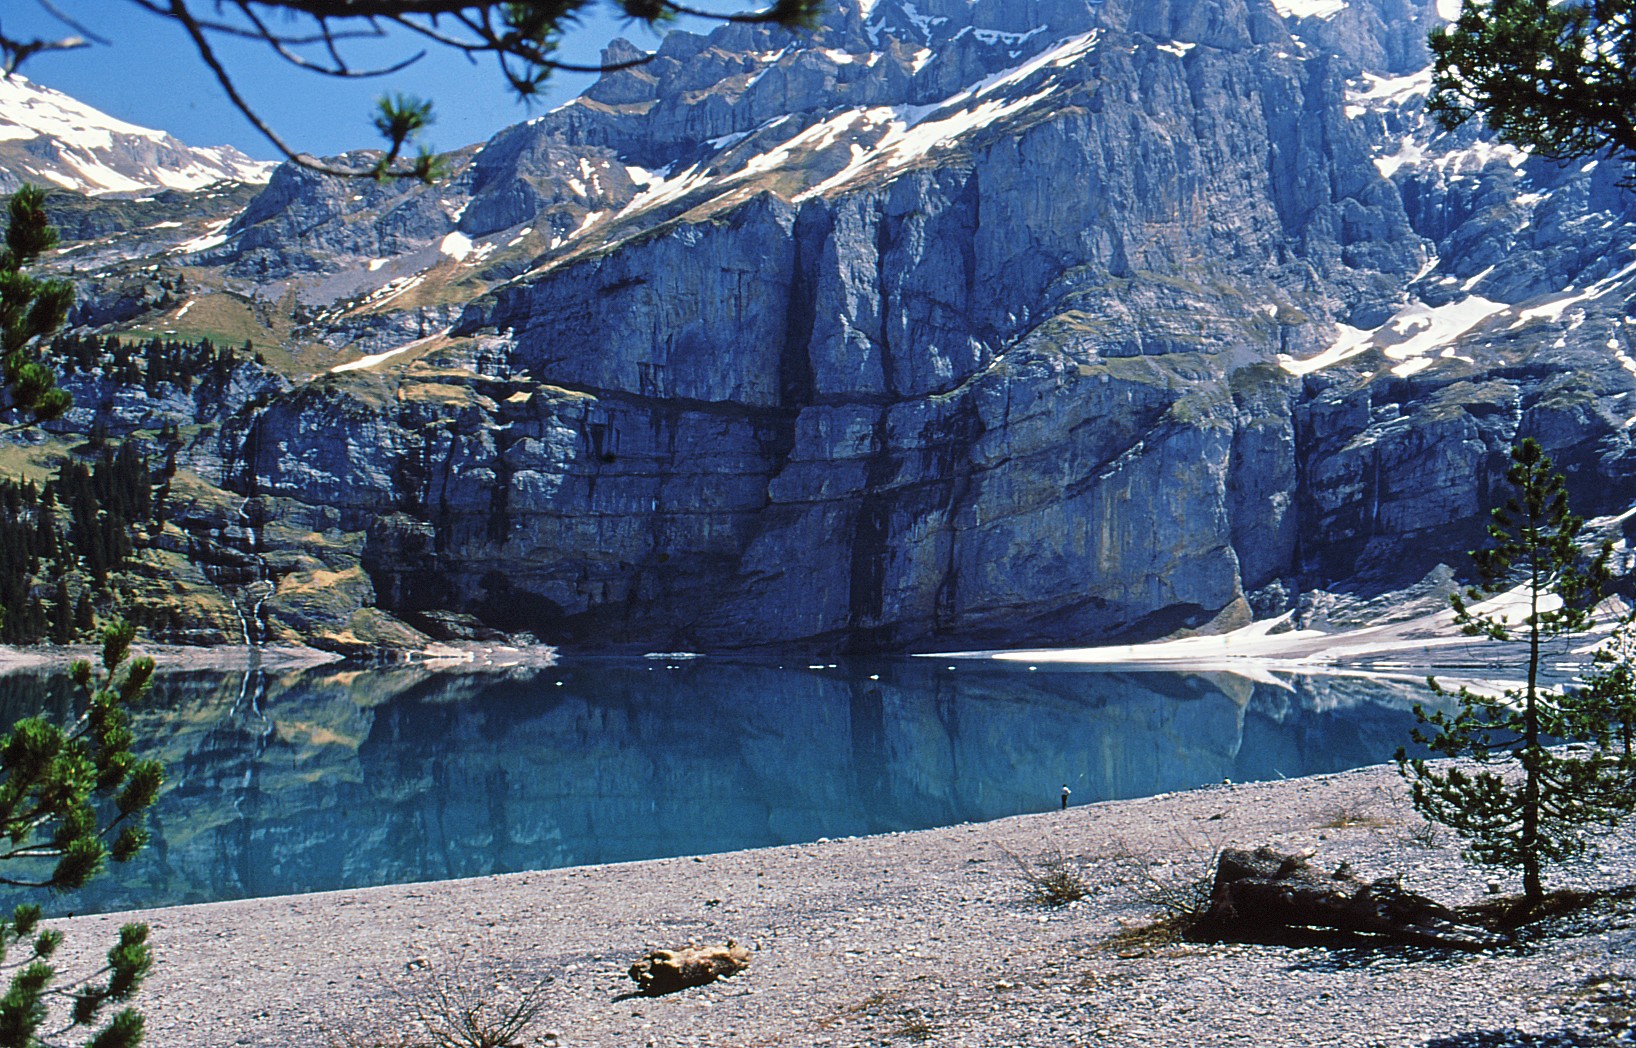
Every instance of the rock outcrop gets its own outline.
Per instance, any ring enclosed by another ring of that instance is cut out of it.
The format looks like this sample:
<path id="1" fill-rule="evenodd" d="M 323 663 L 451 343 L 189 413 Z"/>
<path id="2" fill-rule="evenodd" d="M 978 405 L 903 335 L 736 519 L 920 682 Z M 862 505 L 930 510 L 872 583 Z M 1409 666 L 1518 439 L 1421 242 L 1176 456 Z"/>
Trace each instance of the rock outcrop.
<path id="1" fill-rule="evenodd" d="M 745 26 L 669 36 L 650 63 L 606 76 L 577 100 L 455 156 L 448 185 L 357 188 L 287 168 L 221 233 L 180 256 L 259 304 L 298 302 L 297 335 L 349 366 L 260 399 L 205 436 L 224 489 L 257 501 L 269 519 L 355 536 L 365 599 L 423 629 L 458 613 L 576 648 L 897 650 L 1145 638 L 1285 611 L 1308 589 L 1391 590 L 1469 548 L 1514 440 L 1535 435 L 1568 471 L 1577 506 L 1593 516 L 1633 504 L 1628 397 L 1636 388 L 1626 296 L 1636 289 L 1636 201 L 1611 163 L 1558 166 L 1493 143 L 1476 127 L 1443 134 L 1423 116 L 1433 4 L 1358 0 L 1321 18 L 1285 14 L 1265 0 L 840 1 L 810 37 Z"/>

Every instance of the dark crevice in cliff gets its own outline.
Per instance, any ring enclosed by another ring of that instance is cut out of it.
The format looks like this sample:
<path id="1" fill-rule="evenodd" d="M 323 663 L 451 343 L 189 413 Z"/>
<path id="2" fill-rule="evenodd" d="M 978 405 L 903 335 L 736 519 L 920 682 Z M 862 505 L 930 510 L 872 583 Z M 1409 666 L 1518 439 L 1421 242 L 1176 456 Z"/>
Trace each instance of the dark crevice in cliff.
<path id="1" fill-rule="evenodd" d="M 889 219 L 885 212 L 876 214 L 875 237 L 875 264 L 878 320 L 879 326 L 878 350 L 880 354 L 883 388 L 889 396 L 896 394 L 900 387 L 894 361 L 894 349 L 891 336 L 892 315 L 894 311 L 894 299 L 888 287 L 887 261 L 892 247 L 892 240 Z"/>
<path id="2" fill-rule="evenodd" d="M 888 409 L 883 408 L 874 425 L 872 452 L 867 464 L 864 490 L 855 511 L 851 530 L 848 611 L 847 620 L 851 634 L 847 647 L 855 652 L 871 650 L 884 643 L 880 620 L 883 610 L 886 573 L 891 552 L 890 539 L 894 493 L 884 490 L 894 473 L 887 423 Z"/>
<path id="3" fill-rule="evenodd" d="M 817 284 L 815 257 L 821 251 L 832 230 L 832 221 L 827 207 L 808 206 L 799 213 L 795 226 L 793 260 L 794 264 L 786 313 L 786 337 L 779 363 L 780 404 L 786 408 L 798 409 L 813 402 L 816 384 L 811 358 L 811 347 L 817 316 Z"/>
<path id="4" fill-rule="evenodd" d="M 952 415 L 930 435 L 921 471 L 930 476 L 942 478 L 945 494 L 941 505 L 942 574 L 935 592 L 931 631 L 935 634 L 955 632 L 960 623 L 959 531 L 957 524 L 961 508 L 966 502 L 975 470 L 972 461 L 972 448 L 986 431 L 974 401 L 968 397 L 961 400 Z"/>

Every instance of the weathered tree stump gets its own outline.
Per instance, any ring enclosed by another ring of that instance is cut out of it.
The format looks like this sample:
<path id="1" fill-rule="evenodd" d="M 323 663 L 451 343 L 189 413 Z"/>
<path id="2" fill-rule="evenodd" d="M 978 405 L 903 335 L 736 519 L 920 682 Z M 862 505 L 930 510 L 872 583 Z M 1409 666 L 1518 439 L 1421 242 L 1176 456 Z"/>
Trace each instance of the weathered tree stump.
<path id="1" fill-rule="evenodd" d="M 1461 922 L 1457 913 L 1421 895 L 1403 890 L 1392 878 L 1364 882 L 1343 868 L 1328 874 L 1308 864 L 1303 857 L 1281 854 L 1263 846 L 1255 851 L 1226 850 L 1219 856 L 1209 909 L 1193 931 L 1203 937 L 1249 940 L 1286 937 L 1297 930 L 1328 929 L 1388 942 L 1473 950 L 1506 945 L 1510 937 Z"/>
<path id="2" fill-rule="evenodd" d="M 686 988 L 707 984 L 718 978 L 736 974 L 749 966 L 750 954 L 748 950 L 729 941 L 726 946 L 700 948 L 691 946 L 678 950 L 654 950 L 630 966 L 629 975 L 637 983 L 641 993 L 651 996 L 662 995 Z"/>

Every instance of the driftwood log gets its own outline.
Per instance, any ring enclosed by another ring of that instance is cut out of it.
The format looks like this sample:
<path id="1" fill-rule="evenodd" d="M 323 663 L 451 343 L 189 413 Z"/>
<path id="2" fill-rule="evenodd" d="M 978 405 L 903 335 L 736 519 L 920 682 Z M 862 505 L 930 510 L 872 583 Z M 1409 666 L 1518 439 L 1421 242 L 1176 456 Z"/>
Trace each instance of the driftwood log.
<path id="1" fill-rule="evenodd" d="M 629 975 L 637 983 L 641 993 L 651 996 L 662 995 L 686 988 L 707 984 L 720 977 L 731 976 L 745 969 L 750 964 L 750 954 L 748 950 L 729 941 L 725 947 L 688 947 L 678 950 L 654 950 L 630 966 Z"/>
<path id="2" fill-rule="evenodd" d="M 1427 898 L 1404 890 L 1392 879 L 1361 881 L 1343 868 L 1328 874 L 1308 864 L 1304 858 L 1260 848 L 1255 851 L 1225 850 L 1219 855 L 1209 910 L 1193 930 L 1200 937 L 1260 941 L 1289 937 L 1291 933 L 1311 929 L 1330 929 L 1378 941 L 1461 949 L 1486 949 L 1510 943 L 1510 937 L 1460 922 L 1459 914 Z"/>

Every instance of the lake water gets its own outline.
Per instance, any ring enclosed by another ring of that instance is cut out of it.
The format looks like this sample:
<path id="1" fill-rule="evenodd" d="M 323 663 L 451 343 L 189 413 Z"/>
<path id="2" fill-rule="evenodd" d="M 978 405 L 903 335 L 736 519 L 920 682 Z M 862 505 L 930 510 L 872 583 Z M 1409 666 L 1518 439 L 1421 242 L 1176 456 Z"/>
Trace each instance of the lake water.
<path id="1" fill-rule="evenodd" d="M 82 912 L 272 895 L 718 851 L 983 820 L 1055 808 L 1064 781 L 1075 803 L 1149 795 L 1207 784 L 1323 773 L 1387 760 L 1410 736 L 1413 703 L 1430 698 L 1421 683 L 1349 677 L 1300 677 L 1260 684 L 1229 675 L 1106 671 L 974 661 L 899 659 L 817 664 L 706 659 L 573 660 L 549 669 L 489 673 L 321 668 L 285 673 L 176 673 L 161 676 L 137 732 L 168 765 L 169 785 L 151 819 L 155 843 L 135 861 L 52 906 L 56 912 Z M 8 721 L 42 708 L 66 711 L 68 691 L 59 680 L 16 674 L 0 677 L 0 717 Z"/>

